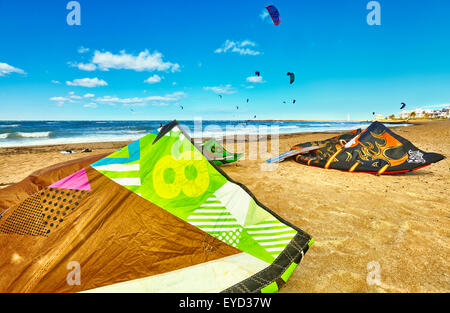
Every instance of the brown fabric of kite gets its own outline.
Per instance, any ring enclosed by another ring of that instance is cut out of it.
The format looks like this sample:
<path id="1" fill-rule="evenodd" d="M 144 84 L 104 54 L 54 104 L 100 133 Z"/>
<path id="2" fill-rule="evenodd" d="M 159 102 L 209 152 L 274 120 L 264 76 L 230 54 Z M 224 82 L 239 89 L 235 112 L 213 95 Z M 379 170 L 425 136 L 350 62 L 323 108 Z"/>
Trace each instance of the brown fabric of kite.
<path id="1" fill-rule="evenodd" d="M 240 251 L 207 234 L 114 182 L 94 169 L 88 166 L 86 171 L 92 191 L 86 192 L 77 205 L 70 209 L 70 214 L 59 224 L 57 229 L 49 227 L 48 236 L 0 233 L 0 292 L 77 292 L 168 272 L 240 253 Z M 70 285 L 67 280 L 74 264 L 79 264 L 81 271 L 81 285 Z M 6 211 L 0 222 L 0 227 L 12 216 L 19 206 L 15 206 Z M 74 190 L 58 189 L 66 193 Z M 42 198 L 42 191 L 36 194 Z"/>
<path id="2" fill-rule="evenodd" d="M 34 172 L 20 182 L 0 190 L 0 214 L 8 208 L 20 203 L 33 194 L 45 187 L 50 185 L 92 163 L 109 155 L 110 153 L 101 154 L 90 156 L 53 165 Z"/>

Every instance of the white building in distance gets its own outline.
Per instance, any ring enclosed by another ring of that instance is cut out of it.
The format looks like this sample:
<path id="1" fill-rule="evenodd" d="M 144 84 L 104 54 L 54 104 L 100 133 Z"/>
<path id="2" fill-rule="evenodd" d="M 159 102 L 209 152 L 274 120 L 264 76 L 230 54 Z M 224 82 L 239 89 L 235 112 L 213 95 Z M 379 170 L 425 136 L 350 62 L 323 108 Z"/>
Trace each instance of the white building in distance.
<path id="1" fill-rule="evenodd" d="M 439 109 L 425 109 L 427 110 L 421 109 L 409 110 L 405 110 L 399 113 L 398 116 L 401 119 L 406 119 L 410 117 L 413 112 L 415 113 L 415 118 L 421 118 L 425 117 L 434 118 L 450 118 L 450 106 L 445 108 Z"/>

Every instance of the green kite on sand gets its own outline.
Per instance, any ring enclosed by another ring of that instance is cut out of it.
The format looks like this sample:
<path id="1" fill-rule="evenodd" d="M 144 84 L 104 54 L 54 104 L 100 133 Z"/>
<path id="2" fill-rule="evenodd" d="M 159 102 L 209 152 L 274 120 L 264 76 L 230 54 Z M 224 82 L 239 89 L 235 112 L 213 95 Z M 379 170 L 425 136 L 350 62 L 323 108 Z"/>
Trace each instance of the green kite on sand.
<path id="1" fill-rule="evenodd" d="M 203 153 L 208 159 L 212 161 L 217 165 L 221 165 L 235 162 L 240 159 L 243 155 L 243 153 L 230 153 L 221 145 L 214 139 L 210 139 L 202 144 L 202 149 Z"/>

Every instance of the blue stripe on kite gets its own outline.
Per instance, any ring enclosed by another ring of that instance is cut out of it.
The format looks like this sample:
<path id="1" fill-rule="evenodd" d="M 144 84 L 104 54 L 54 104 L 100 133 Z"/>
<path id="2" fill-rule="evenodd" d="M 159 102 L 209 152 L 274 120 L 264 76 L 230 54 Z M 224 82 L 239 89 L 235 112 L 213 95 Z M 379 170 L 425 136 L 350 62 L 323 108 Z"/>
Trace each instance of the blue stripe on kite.
<path id="1" fill-rule="evenodd" d="M 92 167 L 104 165 L 114 164 L 127 163 L 135 161 L 140 159 L 140 145 L 139 140 L 138 140 L 128 145 L 129 158 L 120 158 L 106 157 L 90 165 L 92 166 Z"/>

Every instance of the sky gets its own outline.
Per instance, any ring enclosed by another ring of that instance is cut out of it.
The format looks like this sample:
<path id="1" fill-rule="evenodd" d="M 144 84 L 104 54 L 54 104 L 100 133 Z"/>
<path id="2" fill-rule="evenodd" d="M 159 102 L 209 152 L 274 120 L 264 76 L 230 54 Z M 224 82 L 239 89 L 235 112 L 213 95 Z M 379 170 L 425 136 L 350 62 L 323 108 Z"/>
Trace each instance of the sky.
<path id="1" fill-rule="evenodd" d="M 67 20 L 74 8 L 67 9 L 68 1 L 0 1 L 0 120 L 185 120 L 197 118 L 222 120 L 231 119 L 268 119 L 347 120 L 371 119 L 373 112 L 384 115 L 398 114 L 401 102 L 405 102 L 408 109 L 437 107 L 450 103 L 450 2 L 446 0 L 413 1 L 399 0 L 380 0 L 380 25 L 369 25 L 366 18 L 374 9 L 367 9 L 369 0 L 265 1 L 255 0 L 199 1 L 146 1 L 80 0 L 80 25 L 69 25 Z M 274 4 L 280 12 L 281 23 L 275 26 L 264 7 Z M 295 73 L 295 83 L 289 84 L 287 72 Z"/>

